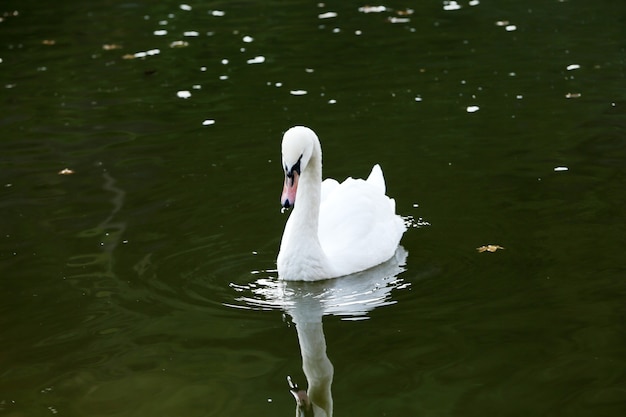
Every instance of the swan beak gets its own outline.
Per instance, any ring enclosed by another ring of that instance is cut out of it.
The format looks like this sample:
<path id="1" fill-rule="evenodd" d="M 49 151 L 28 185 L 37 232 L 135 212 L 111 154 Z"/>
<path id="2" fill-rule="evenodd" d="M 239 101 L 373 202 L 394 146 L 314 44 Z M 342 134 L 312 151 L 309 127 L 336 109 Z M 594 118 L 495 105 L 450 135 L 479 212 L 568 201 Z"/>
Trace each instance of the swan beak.
<path id="1" fill-rule="evenodd" d="M 306 416 L 313 415 L 312 410 L 311 403 L 306 391 L 299 388 L 297 384 L 293 382 L 290 376 L 287 376 L 290 392 L 293 396 L 296 401 L 297 407 L 297 411 L 296 415 L 299 416 L 303 415 Z"/>
<path id="2" fill-rule="evenodd" d="M 285 208 L 289 208 L 295 205 L 295 201 L 296 195 L 299 177 L 299 175 L 297 171 L 294 170 L 289 173 L 285 175 L 285 180 L 283 189 L 281 197 L 281 206 Z"/>

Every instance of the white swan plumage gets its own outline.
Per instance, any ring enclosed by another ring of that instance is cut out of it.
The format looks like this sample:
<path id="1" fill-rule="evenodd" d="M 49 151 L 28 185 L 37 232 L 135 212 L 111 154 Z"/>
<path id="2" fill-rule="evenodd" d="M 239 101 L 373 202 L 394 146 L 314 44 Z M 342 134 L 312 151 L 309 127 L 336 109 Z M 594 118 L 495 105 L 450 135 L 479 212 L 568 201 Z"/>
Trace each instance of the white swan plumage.
<path id="1" fill-rule="evenodd" d="M 406 227 L 402 218 L 396 214 L 395 201 L 386 196 L 386 188 L 382 170 L 379 165 L 375 165 L 366 180 L 349 178 L 340 183 L 333 179 L 322 180 L 322 155 L 320 141 L 312 130 L 303 126 L 295 126 L 285 132 L 282 143 L 282 161 L 285 179 L 281 202 L 282 207 L 294 207 L 284 229 L 277 261 L 278 277 L 285 280 L 314 281 L 348 275 L 365 270 L 380 264 L 393 257 Z"/>

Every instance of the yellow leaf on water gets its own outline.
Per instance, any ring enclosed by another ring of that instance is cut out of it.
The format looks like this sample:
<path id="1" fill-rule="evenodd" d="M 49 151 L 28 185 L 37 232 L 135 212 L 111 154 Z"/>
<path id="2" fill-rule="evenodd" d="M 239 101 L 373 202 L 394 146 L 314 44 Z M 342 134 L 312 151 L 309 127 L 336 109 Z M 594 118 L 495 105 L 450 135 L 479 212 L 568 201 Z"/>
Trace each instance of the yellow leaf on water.
<path id="1" fill-rule="evenodd" d="M 485 252 L 494 252 L 500 249 L 505 249 L 505 248 L 499 245 L 493 245 L 489 244 L 491 245 L 485 245 L 478 248 L 477 247 L 477 251 L 480 253 Z"/>

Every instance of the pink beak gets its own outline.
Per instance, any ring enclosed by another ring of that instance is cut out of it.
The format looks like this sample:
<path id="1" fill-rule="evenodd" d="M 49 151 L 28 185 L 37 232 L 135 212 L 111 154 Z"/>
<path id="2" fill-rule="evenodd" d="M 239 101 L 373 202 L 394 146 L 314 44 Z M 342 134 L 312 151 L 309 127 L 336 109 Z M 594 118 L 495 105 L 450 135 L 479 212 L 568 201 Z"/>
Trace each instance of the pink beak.
<path id="1" fill-rule="evenodd" d="M 299 177 L 298 173 L 294 171 L 291 177 L 286 175 L 283 189 L 281 197 L 281 203 L 282 207 L 288 208 L 294 206 L 296 196 Z"/>

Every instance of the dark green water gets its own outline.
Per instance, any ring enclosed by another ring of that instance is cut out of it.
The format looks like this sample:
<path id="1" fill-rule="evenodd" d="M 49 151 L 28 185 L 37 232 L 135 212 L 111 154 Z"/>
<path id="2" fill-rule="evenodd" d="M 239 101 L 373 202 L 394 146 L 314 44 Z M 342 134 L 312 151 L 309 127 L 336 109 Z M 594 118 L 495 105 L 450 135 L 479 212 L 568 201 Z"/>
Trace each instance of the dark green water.
<path id="1" fill-rule="evenodd" d="M 322 312 L 308 301 L 326 302 L 323 332 L 334 371 L 332 390 L 335 416 L 622 416 L 626 410 L 626 262 L 623 255 L 626 242 L 626 4 L 619 1 L 460 1 L 458 11 L 450 2 L 386 3 L 386 9 L 366 14 L 360 2 L 211 2 L 182 4 L 178 2 L 43 2 L 9 0 L 0 4 L 0 226 L 0 414 L 10 416 L 223 416 L 294 415 L 294 402 L 287 390 L 286 375 L 306 386 L 293 309 L 309 311 L 319 323 Z M 324 149 L 325 177 L 366 176 L 373 163 L 380 163 L 400 213 L 420 220 L 421 227 L 409 229 L 401 242 L 408 255 L 404 269 L 307 286 L 281 286 L 276 280 L 275 259 L 286 216 L 278 210 L 282 177 L 279 154 L 281 133 L 293 124 L 306 124 L 318 132 Z M 506 249 L 478 254 L 477 246 L 497 244 Z"/>

